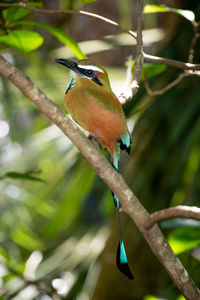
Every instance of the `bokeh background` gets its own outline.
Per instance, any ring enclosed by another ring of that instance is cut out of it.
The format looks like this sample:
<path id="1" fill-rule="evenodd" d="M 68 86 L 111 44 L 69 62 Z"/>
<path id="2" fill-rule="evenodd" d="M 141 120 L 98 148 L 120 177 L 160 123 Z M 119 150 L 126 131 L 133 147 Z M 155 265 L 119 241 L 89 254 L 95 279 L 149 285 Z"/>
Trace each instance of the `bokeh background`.
<path id="1" fill-rule="evenodd" d="M 118 241 L 112 198 L 109 190 L 99 178 L 73 145 L 54 124 L 38 111 L 36 107 L 5 79 L 1 76 L 0 106 L 0 299 L 35 299 L 48 300 L 52 299 L 105 300 L 109 299 L 122 300 L 184 299 L 153 254 L 136 227 L 126 214 L 121 213 L 123 233 L 129 259 L 135 278 L 134 283 L 127 280 L 115 267 L 115 253 Z M 149 212 L 181 204 L 199 206 L 200 182 L 200 94 L 198 77 L 189 77 L 161 96 L 153 97 L 148 96 L 142 82 L 137 95 L 124 108 L 133 140 L 133 148 L 130 158 L 125 154 L 121 155 L 120 170 L 128 184 Z M 96 20 L 76 15 L 54 15 L 32 14 L 25 18 L 60 28 L 78 42 L 83 52 L 90 58 L 102 64 L 107 68 L 113 89 L 117 95 L 122 90 L 126 74 L 125 62 L 130 54 L 135 55 L 134 40 L 110 26 Z M 2 47 L 2 54 L 28 75 L 34 83 L 64 110 L 63 97 L 70 79 L 67 70 L 54 63 L 55 57 L 74 58 L 73 54 L 60 42 L 43 28 L 35 29 L 43 36 L 44 42 L 40 48 L 25 55 L 14 49 Z M 146 53 L 187 62 L 189 46 L 195 30 L 190 22 L 176 13 L 164 13 L 144 14 L 144 48 Z M 175 219 L 162 222 L 160 225 L 173 248 L 196 283 L 200 286 L 200 222 L 192 220 Z M 83 6 L 79 0 L 43 0 L 44 8 L 82 9 L 97 13 L 120 23 L 122 26 L 136 30 L 137 1 L 125 0 L 100 0 Z M 146 1 L 146 4 L 160 4 L 193 11 L 198 22 L 200 18 L 200 1 L 183 1 L 167 0 L 165 1 Z M 167 66 L 160 74 L 149 79 L 149 83 L 153 89 L 161 88 L 176 78 L 181 71 Z M 194 63 L 200 63 L 199 40 L 195 48 Z M 0 1 L 6 3 L 15 1 Z"/>

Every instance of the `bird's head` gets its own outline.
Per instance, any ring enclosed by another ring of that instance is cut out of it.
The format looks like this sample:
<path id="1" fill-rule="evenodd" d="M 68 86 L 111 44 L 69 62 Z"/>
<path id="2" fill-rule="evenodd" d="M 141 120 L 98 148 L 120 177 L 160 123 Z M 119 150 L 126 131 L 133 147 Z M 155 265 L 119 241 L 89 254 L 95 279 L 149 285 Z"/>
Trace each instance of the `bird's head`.
<path id="1" fill-rule="evenodd" d="M 71 70 L 72 75 L 75 80 L 77 76 L 80 78 L 86 78 L 96 83 L 97 85 L 102 86 L 109 88 L 110 88 L 110 85 L 107 72 L 101 65 L 88 59 L 78 60 L 80 61 L 75 62 L 71 60 L 65 59 L 55 59 L 55 61 L 67 67 Z"/>

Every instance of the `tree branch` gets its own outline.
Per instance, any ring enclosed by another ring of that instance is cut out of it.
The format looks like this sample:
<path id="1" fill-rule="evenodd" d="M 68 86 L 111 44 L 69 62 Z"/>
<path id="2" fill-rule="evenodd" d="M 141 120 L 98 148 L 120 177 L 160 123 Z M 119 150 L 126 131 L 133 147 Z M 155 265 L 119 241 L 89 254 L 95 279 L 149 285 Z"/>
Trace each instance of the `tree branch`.
<path id="1" fill-rule="evenodd" d="M 200 64 L 185 63 L 180 61 L 164 58 L 163 58 L 156 56 L 151 55 L 144 53 L 143 52 L 144 58 L 144 60 L 147 62 L 155 63 L 160 64 L 164 64 L 173 67 L 186 70 L 200 70 Z"/>
<path id="2" fill-rule="evenodd" d="M 200 208 L 199 208 L 195 206 L 188 206 L 178 205 L 180 206 L 172 207 L 158 211 L 155 212 L 150 215 L 149 223 L 147 225 L 147 229 L 149 229 L 156 223 L 166 219 L 178 217 L 185 218 L 191 218 L 195 219 L 200 220 Z"/>
<path id="3" fill-rule="evenodd" d="M 179 76 L 173 81 L 167 85 L 163 88 L 159 90 L 152 91 L 152 90 L 149 85 L 147 80 L 147 76 L 145 76 L 144 85 L 148 95 L 151 96 L 155 96 L 164 94 L 166 92 L 175 86 L 180 82 L 182 81 L 182 79 L 188 76 L 200 76 L 200 72 L 198 70 L 194 70 L 188 69 L 190 70 L 185 69 L 183 73 L 179 74 Z M 189 65 L 191 65 L 193 61 L 194 55 L 194 49 L 198 40 L 200 36 L 199 31 L 200 25 L 195 23 L 196 24 L 194 28 L 194 35 L 191 42 L 189 49 L 188 59 Z"/>
<path id="4" fill-rule="evenodd" d="M 164 94 L 166 92 L 172 88 L 180 82 L 181 82 L 183 78 L 186 78 L 184 77 L 191 75 L 188 73 L 184 72 L 180 74 L 179 75 L 174 81 L 173 81 L 167 85 L 163 88 L 162 89 L 153 91 L 150 87 L 147 79 L 145 77 L 144 84 L 144 85 L 148 95 L 151 96 L 156 96 Z"/>
<path id="5" fill-rule="evenodd" d="M 136 93 L 139 87 L 140 80 L 141 76 L 143 61 L 143 40 L 142 36 L 143 20 L 143 14 L 144 0 L 138 0 L 138 6 L 137 25 L 137 33 L 136 42 L 137 40 L 136 49 L 136 54 L 134 67 L 133 72 L 133 76 L 132 81 L 128 87 L 126 89 L 119 97 L 121 103 L 123 104 L 131 100 Z"/>
<path id="6" fill-rule="evenodd" d="M 193 63 L 194 53 L 195 50 L 194 50 L 198 40 L 200 36 L 199 30 L 200 28 L 200 24 L 197 23 L 194 28 L 194 35 L 191 42 L 189 49 L 188 61 L 189 63 Z"/>
<path id="7" fill-rule="evenodd" d="M 144 85 L 148 95 L 151 96 L 156 96 L 164 94 L 166 92 L 175 86 L 182 81 L 185 77 L 192 76 L 200 76 L 200 72 L 198 71 L 186 71 L 182 73 L 175 79 L 175 80 L 169 83 L 169 84 L 162 88 L 163 89 L 153 91 L 150 87 L 146 78 L 144 81 Z"/>
<path id="8" fill-rule="evenodd" d="M 8 62 L 0 55 L 0 73 L 14 84 L 17 88 L 21 90 L 23 94 L 31 100 L 39 109 L 43 113 L 63 131 L 65 135 L 69 137 L 74 144 L 81 152 L 101 178 L 118 197 L 119 197 L 122 208 L 133 220 L 151 248 L 174 282 L 186 299 L 191 300 L 195 300 L 200 299 L 200 292 L 199 290 L 179 260 L 174 253 L 157 225 L 155 225 L 149 230 L 146 229 L 146 225 L 149 221 L 149 214 L 129 188 L 121 175 L 116 172 L 111 165 L 98 150 L 83 134 L 68 117 L 68 116 L 63 113 L 56 104 L 51 101 L 45 94 L 34 85 L 32 81 L 19 70 Z"/>

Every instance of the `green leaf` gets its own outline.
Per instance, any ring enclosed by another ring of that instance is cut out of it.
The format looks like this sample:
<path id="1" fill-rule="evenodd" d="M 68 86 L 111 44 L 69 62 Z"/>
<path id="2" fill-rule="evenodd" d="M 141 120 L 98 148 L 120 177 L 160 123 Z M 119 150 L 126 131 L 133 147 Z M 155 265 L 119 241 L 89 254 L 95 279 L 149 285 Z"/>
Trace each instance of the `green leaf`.
<path id="1" fill-rule="evenodd" d="M 161 6 L 155 5 L 145 5 L 144 9 L 144 13 L 146 14 L 150 13 L 167 12 L 172 12 L 180 15 L 190 21 L 193 22 L 195 21 L 195 16 L 193 12 L 189 10 L 185 10 L 173 8 L 168 7 L 164 5 L 159 5 Z"/>
<path id="2" fill-rule="evenodd" d="M 164 5 L 158 5 L 160 6 L 156 5 L 145 5 L 144 8 L 144 14 L 153 13 L 161 12 L 165 12 L 167 11 L 167 7 Z"/>
<path id="3" fill-rule="evenodd" d="M 28 172 L 23 173 L 13 172 L 7 172 L 4 176 L 0 177 L 0 179 L 8 178 L 15 179 L 21 179 L 26 180 L 37 181 L 41 182 L 46 183 L 44 180 L 38 177 L 31 175 L 35 173 L 36 172 L 30 171 Z"/>
<path id="4" fill-rule="evenodd" d="M 41 2 L 27 2 L 26 5 L 27 6 L 39 8 L 42 8 L 43 7 L 43 3 Z"/>
<path id="5" fill-rule="evenodd" d="M 27 227 L 25 228 L 20 228 L 20 225 L 19 227 L 12 228 L 14 229 L 10 232 L 10 236 L 13 241 L 24 248 L 29 250 L 32 251 L 36 250 L 37 249 L 42 250 L 43 248 L 42 241 L 36 236 L 34 232 L 30 231 L 32 230 Z"/>
<path id="6" fill-rule="evenodd" d="M 155 297 L 156 296 L 151 295 L 147 295 L 142 299 L 145 300 L 163 300 L 163 299 Z"/>
<path id="7" fill-rule="evenodd" d="M 165 71 L 167 67 L 166 65 L 162 64 L 156 64 L 147 63 L 143 64 L 143 65 L 141 77 L 141 80 L 144 80 L 146 75 L 146 78 L 150 78 L 155 76 Z"/>
<path id="8" fill-rule="evenodd" d="M 51 33 L 54 36 L 67 47 L 68 47 L 77 58 L 80 59 L 86 58 L 85 54 L 82 51 L 78 45 L 75 40 L 65 33 L 59 29 L 49 25 L 44 24 L 39 22 L 29 21 L 21 21 L 20 24 L 26 25 L 39 27 L 44 29 Z"/>
<path id="9" fill-rule="evenodd" d="M 155 76 L 165 71 L 167 67 L 166 65 L 162 64 L 158 64 L 144 63 L 142 67 L 142 71 L 141 78 L 142 82 L 145 78 L 150 78 Z M 133 59 L 132 64 L 132 69 L 134 66 L 135 62 Z M 126 62 L 125 64 L 127 67 L 128 63 L 128 62 Z"/>
<path id="10" fill-rule="evenodd" d="M 163 228 L 172 228 L 189 227 L 196 227 L 200 228 L 200 221 L 188 218 L 172 218 L 174 219 L 165 220 L 160 223 L 162 229 Z"/>
<path id="11" fill-rule="evenodd" d="M 10 7 L 10 8 L 3 10 L 2 15 L 3 13 L 3 18 L 9 23 L 14 22 L 19 20 L 27 15 L 28 15 L 32 12 L 31 11 L 23 8 L 17 7 Z"/>
<path id="12" fill-rule="evenodd" d="M 199 228 L 193 227 L 195 228 L 187 227 L 183 227 L 176 230 L 169 234 L 168 239 L 168 243 L 169 241 L 170 245 L 175 253 L 175 254 L 179 254 L 186 251 L 190 250 L 200 245 L 200 232 Z"/>
<path id="13" fill-rule="evenodd" d="M 19 20 L 28 15 L 32 13 L 32 11 L 22 7 L 11 7 L 7 9 L 4 9 L 2 13 L 3 17 L 7 23 L 11 23 Z M 40 2 L 29 2 L 25 4 L 27 5 L 26 6 L 41 8 L 42 7 L 42 3 Z"/>
<path id="14" fill-rule="evenodd" d="M 97 1 L 95 0 L 80 0 L 81 4 L 83 5 L 91 3 Z"/>
<path id="15" fill-rule="evenodd" d="M 36 49 L 40 46 L 41 46 L 43 42 L 43 38 L 39 33 L 29 30 L 20 29 L 18 30 L 10 30 L 8 34 L 6 35 L 0 36 L 0 41 L 8 46 L 15 48 L 23 53 L 27 53 Z"/>

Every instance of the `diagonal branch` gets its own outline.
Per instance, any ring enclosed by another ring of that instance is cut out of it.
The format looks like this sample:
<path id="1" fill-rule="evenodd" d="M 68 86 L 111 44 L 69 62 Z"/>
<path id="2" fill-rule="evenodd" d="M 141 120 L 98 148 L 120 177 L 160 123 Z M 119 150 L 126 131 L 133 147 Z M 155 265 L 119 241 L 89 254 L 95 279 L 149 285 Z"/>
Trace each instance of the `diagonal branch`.
<path id="1" fill-rule="evenodd" d="M 191 300 L 195 300 L 200 299 L 200 292 L 180 261 L 173 252 L 165 238 L 157 225 L 155 225 L 149 230 L 146 229 L 146 224 L 148 224 L 150 216 L 143 206 L 129 188 L 121 175 L 116 172 L 111 165 L 98 150 L 82 133 L 68 117 L 68 116 L 63 113 L 56 104 L 49 99 L 45 94 L 34 85 L 32 81 L 19 70 L 0 56 L 0 73 L 15 85 L 28 98 L 54 123 L 62 130 L 65 135 L 69 137 L 74 144 L 81 152 L 101 178 L 118 197 L 119 197 L 122 208 L 133 220 L 151 248 L 174 282 L 186 299 Z"/>
<path id="2" fill-rule="evenodd" d="M 169 83 L 169 84 L 162 88 L 163 89 L 153 91 L 150 87 L 147 79 L 145 78 L 144 82 L 144 86 L 146 90 L 148 95 L 151 96 L 156 96 L 164 94 L 166 92 L 175 86 L 182 81 L 182 79 L 188 76 L 190 76 L 190 74 L 185 72 L 184 72 L 180 74 L 179 75 L 174 81 L 173 81 Z"/>
<path id="3" fill-rule="evenodd" d="M 148 82 L 146 78 L 145 77 L 144 84 L 144 85 L 148 95 L 153 97 L 154 96 L 162 95 L 163 94 L 175 86 L 182 81 L 185 77 L 192 76 L 200 76 L 200 72 L 198 71 L 186 71 L 184 72 L 179 74 L 179 76 L 174 80 L 161 89 L 153 91 L 150 87 Z"/>
<path id="4" fill-rule="evenodd" d="M 200 220 L 200 208 L 199 208 L 195 206 L 188 206 L 178 205 L 180 206 L 172 207 L 158 211 L 155 212 L 150 215 L 149 223 L 147 224 L 147 228 L 149 229 L 156 223 L 166 219 L 178 217 L 185 218 L 191 218 L 195 219 Z"/>

